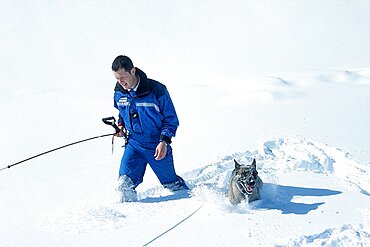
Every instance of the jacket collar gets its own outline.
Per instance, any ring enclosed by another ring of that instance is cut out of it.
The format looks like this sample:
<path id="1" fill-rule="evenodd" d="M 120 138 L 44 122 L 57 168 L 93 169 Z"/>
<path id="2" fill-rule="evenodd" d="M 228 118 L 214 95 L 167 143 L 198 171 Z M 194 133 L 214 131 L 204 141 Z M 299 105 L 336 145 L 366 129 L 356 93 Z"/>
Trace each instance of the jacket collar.
<path id="1" fill-rule="evenodd" d="M 148 94 L 150 90 L 150 85 L 148 79 L 146 75 L 143 71 L 138 68 L 135 67 L 136 71 L 136 75 L 139 76 L 140 80 L 140 83 L 137 89 L 136 93 L 136 97 L 142 97 Z M 126 94 L 129 94 L 129 91 L 125 89 L 117 82 L 115 87 L 115 91 L 119 91 Z"/>

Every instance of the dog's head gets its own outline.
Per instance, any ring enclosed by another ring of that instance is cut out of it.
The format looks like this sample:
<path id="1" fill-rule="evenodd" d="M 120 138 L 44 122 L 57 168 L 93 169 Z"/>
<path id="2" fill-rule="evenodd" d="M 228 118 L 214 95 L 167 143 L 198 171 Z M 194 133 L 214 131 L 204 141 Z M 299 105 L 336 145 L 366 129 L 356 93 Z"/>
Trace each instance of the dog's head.
<path id="1" fill-rule="evenodd" d="M 254 159 L 251 165 L 243 165 L 239 164 L 234 158 L 235 168 L 235 176 L 238 188 L 244 194 L 252 194 L 257 182 L 258 173 L 256 169 L 256 160 Z"/>

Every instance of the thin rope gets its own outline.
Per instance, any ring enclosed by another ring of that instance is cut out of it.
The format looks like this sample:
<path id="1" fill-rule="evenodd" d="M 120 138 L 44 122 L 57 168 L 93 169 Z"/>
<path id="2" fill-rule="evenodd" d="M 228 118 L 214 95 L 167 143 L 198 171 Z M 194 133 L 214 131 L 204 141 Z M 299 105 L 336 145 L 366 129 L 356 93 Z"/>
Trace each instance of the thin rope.
<path id="1" fill-rule="evenodd" d="M 200 206 L 193 212 L 185 218 L 172 227 L 167 230 L 156 237 L 150 241 L 143 245 L 143 247 L 147 246 L 164 235 L 172 230 L 181 224 L 192 216 L 200 210 L 204 205 L 203 203 L 201 206 Z"/>
<path id="2" fill-rule="evenodd" d="M 103 135 L 90 138 L 75 142 L 59 147 L 45 152 L 39 154 L 23 160 L 15 163 L 11 165 L 9 165 L 5 167 L 0 169 L 0 171 L 11 168 L 11 167 L 19 164 L 30 160 L 43 155 L 60 149 L 73 145 L 83 142 L 84 142 L 95 139 L 107 136 L 115 135 L 113 134 L 105 134 L 107 135 Z"/>

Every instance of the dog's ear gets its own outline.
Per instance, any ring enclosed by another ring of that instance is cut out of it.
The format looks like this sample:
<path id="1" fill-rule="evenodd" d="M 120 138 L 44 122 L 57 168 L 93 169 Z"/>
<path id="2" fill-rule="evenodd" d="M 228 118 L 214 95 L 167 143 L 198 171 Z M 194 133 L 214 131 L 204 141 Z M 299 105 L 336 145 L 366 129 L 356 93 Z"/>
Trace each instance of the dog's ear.
<path id="1" fill-rule="evenodd" d="M 235 168 L 237 170 L 239 170 L 241 166 L 234 158 Z"/>
<path id="2" fill-rule="evenodd" d="M 256 160 L 254 158 L 253 161 L 251 165 L 251 167 L 256 168 Z"/>

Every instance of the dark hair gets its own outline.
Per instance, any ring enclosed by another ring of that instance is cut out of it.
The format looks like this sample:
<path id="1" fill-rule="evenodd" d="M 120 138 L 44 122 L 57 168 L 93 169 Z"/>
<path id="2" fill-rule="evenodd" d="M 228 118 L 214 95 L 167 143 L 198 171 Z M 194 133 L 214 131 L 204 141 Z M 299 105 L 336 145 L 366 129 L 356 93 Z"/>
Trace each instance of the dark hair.
<path id="1" fill-rule="evenodd" d="M 128 72 L 133 68 L 134 68 L 132 61 L 129 57 L 121 55 L 117 57 L 116 57 L 113 62 L 112 65 L 112 70 L 116 72 L 117 71 L 120 69 L 126 69 L 124 70 Z"/>

